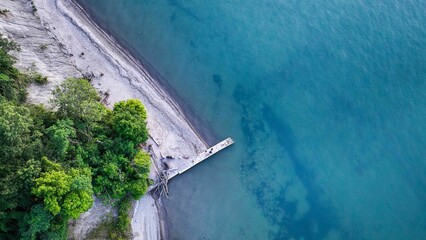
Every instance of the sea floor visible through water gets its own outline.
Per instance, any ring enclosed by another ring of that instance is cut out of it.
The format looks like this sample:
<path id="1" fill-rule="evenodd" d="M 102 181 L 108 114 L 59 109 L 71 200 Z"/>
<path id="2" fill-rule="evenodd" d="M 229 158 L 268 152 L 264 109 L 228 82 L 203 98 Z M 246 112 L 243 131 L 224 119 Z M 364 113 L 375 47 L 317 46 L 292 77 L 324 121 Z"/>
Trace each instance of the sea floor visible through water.
<path id="1" fill-rule="evenodd" d="M 170 198 L 165 200 L 171 239 L 425 239 L 426 233 L 426 42 L 426 21 L 424 2 L 415 0 L 331 1 L 323 2 L 301 1 L 228 1 L 139 0 L 127 1 L 99 0 L 78 0 L 95 20 L 144 63 L 157 73 L 161 82 L 170 89 L 189 114 L 198 119 L 196 125 L 209 129 L 210 143 L 230 136 L 236 141 L 234 146 L 170 182 Z"/>

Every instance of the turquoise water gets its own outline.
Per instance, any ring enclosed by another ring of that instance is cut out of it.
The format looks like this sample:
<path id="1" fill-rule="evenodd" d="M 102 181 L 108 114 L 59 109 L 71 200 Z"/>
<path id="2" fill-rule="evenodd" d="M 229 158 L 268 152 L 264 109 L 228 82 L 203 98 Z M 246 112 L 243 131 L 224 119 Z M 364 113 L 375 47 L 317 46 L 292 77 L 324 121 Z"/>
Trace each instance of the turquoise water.
<path id="1" fill-rule="evenodd" d="M 426 239 L 426 2 L 419 0 L 310 1 L 278 0 L 213 1 L 173 0 L 80 0 L 102 26 L 107 29 L 146 63 L 150 64 L 162 77 L 161 81 L 171 89 L 216 141 L 231 135 L 236 142 L 234 146 L 171 182 L 170 186 L 171 196 L 166 202 L 171 239 Z"/>

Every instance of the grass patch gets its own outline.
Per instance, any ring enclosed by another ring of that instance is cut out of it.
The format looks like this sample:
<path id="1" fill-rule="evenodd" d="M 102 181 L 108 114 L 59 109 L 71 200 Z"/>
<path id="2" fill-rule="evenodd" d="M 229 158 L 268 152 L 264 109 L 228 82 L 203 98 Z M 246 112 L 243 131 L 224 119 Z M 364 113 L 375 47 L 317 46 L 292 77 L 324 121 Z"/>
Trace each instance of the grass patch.
<path id="1" fill-rule="evenodd" d="M 35 74 L 31 76 L 34 83 L 38 84 L 39 85 L 43 85 L 48 83 L 48 80 L 46 76 L 42 76 L 41 74 L 37 73 L 35 73 Z"/>

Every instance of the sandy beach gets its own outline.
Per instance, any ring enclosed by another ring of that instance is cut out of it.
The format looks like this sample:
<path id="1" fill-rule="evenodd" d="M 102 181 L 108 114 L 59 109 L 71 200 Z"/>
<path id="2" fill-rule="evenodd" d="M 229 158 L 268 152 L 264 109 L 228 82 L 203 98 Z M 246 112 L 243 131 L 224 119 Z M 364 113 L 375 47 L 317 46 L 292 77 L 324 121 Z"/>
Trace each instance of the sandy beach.
<path id="1" fill-rule="evenodd" d="M 153 164 L 152 174 L 155 175 L 156 167 L 160 166 L 160 159 L 165 156 L 173 156 L 184 160 L 190 156 L 194 156 L 205 150 L 207 146 L 191 125 L 178 105 L 164 88 L 156 80 L 152 78 L 142 65 L 91 20 L 77 4 L 69 0 L 42 0 L 34 1 L 34 6 L 38 11 L 33 12 L 30 1 L 18 0 L 0 2 L 0 8 L 11 10 L 6 16 L 0 17 L 0 31 L 9 38 L 13 39 L 21 45 L 22 51 L 13 54 L 19 59 L 16 66 L 24 71 L 36 71 L 48 77 L 49 83 L 45 86 L 32 86 L 28 89 L 30 102 L 48 104 L 51 91 L 66 78 L 71 77 L 90 76 L 92 85 L 104 96 L 107 106 L 112 107 L 115 102 L 131 98 L 140 99 L 146 107 L 149 116 L 148 123 L 150 138 L 147 144 L 152 146 Z M 136 203 L 132 218 L 132 226 L 134 239 L 160 239 L 165 237 L 161 230 L 165 226 L 160 226 L 160 222 L 164 222 L 158 214 L 158 205 L 150 195 L 146 195 Z M 71 234 L 74 239 L 81 239 L 102 220 L 102 213 L 108 213 L 110 209 L 100 206 L 101 202 L 97 201 L 95 206 L 74 223 Z"/>

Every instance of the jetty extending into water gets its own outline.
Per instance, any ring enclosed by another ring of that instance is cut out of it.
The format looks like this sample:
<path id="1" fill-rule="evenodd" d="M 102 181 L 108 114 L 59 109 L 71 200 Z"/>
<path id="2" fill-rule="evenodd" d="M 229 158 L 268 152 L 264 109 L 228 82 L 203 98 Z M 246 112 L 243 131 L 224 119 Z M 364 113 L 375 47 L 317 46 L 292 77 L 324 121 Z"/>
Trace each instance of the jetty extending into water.
<path id="1" fill-rule="evenodd" d="M 168 159 L 164 163 L 166 166 L 166 170 L 164 170 L 160 173 L 158 178 L 155 184 L 149 187 L 148 192 L 153 191 L 151 190 L 157 189 L 161 186 L 163 187 L 162 192 L 168 193 L 167 186 L 168 181 L 178 175 L 182 174 L 198 164 L 224 149 L 232 145 L 234 142 L 231 138 L 227 138 L 213 146 L 200 153 L 196 156 L 192 158 L 184 160 L 182 159 Z"/>

